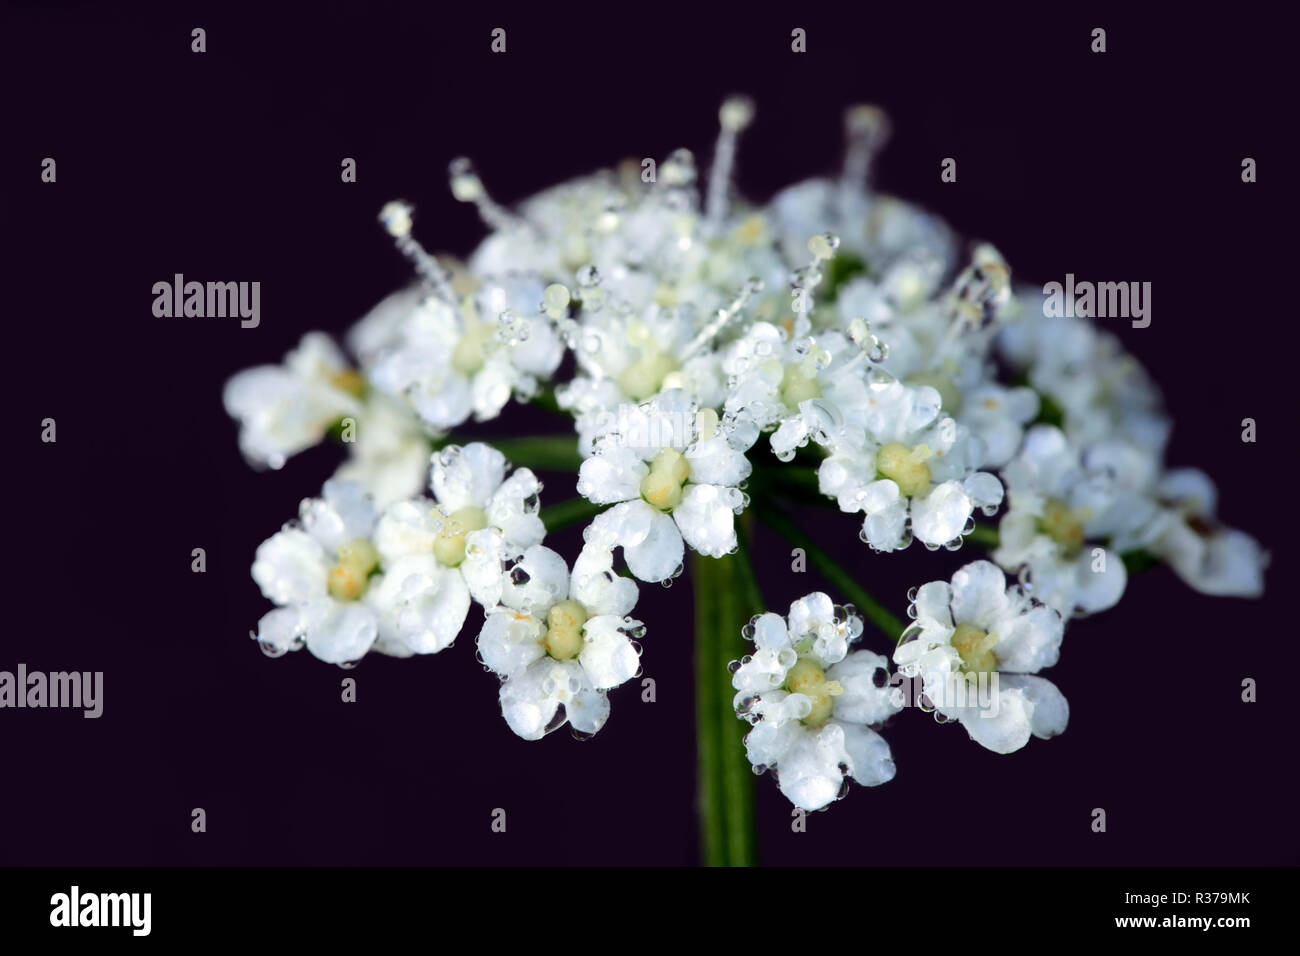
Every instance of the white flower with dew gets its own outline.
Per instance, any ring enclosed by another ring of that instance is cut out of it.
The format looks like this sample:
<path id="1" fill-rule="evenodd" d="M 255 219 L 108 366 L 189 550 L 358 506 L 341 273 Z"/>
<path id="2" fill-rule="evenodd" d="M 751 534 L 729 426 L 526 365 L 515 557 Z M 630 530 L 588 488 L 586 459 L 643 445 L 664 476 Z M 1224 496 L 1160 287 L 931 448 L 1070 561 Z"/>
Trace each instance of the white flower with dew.
<path id="1" fill-rule="evenodd" d="M 362 406 L 359 398 L 365 382 L 349 365 L 327 334 L 308 332 L 281 365 L 258 366 L 237 373 L 225 385 L 223 400 L 227 413 L 240 424 L 239 445 L 246 458 L 255 466 L 281 469 L 289 457 L 320 442 L 336 422 L 345 417 L 358 415 Z"/>
<path id="2" fill-rule="evenodd" d="M 503 454 L 489 445 L 475 442 L 463 447 L 450 446 L 434 453 L 430 481 L 433 497 L 400 501 L 389 506 L 378 519 L 373 539 L 383 563 L 389 590 L 409 608 L 426 608 L 426 615 L 412 609 L 394 624 L 398 634 L 405 633 L 404 622 L 418 628 L 407 645 L 416 653 L 434 652 L 449 646 L 461 629 L 472 600 L 489 609 L 501 600 L 508 563 L 542 541 L 545 530 L 538 513 L 541 484 L 529 468 L 511 470 Z"/>
<path id="3" fill-rule="evenodd" d="M 1057 662 L 1065 625 L 1059 613 L 1032 600 L 1017 586 L 1008 587 L 1002 570 L 990 561 L 975 561 L 958 570 L 949 582 L 930 582 L 916 590 L 910 612 L 917 622 L 907 629 L 893 657 L 902 675 L 922 678 L 926 695 L 938 716 L 961 723 L 975 742 L 996 753 L 1010 753 L 1023 747 L 1032 736 L 1048 738 L 1063 732 L 1068 721 L 1068 702 L 1052 682 L 1032 674 Z"/>
<path id="4" fill-rule="evenodd" d="M 590 735 L 600 730 L 610 714 L 607 692 L 640 673 L 638 640 L 645 634 L 644 624 L 628 616 L 637 601 L 637 584 L 612 572 L 612 555 L 606 550 L 590 546 L 584 548 L 570 573 L 562 556 L 541 545 L 528 548 L 509 573 L 499 606 L 489 612 L 478 638 L 478 652 L 483 664 L 502 678 L 499 695 L 503 715 L 511 730 L 524 739 L 537 740 L 567 722 L 577 734 Z"/>
<path id="5" fill-rule="evenodd" d="M 755 644 L 755 652 L 732 665 L 737 714 L 754 726 L 745 738 L 746 754 L 755 771 L 774 770 L 781 792 L 796 806 L 807 811 L 819 810 L 842 796 L 847 776 L 868 787 L 892 780 L 896 770 L 887 742 L 870 727 L 881 724 L 900 709 L 890 691 L 887 659 L 868 650 L 849 650 L 862 633 L 862 622 L 851 607 L 836 607 L 825 593 L 815 592 L 793 602 L 786 618 L 771 612 L 756 616 L 743 631 Z"/>

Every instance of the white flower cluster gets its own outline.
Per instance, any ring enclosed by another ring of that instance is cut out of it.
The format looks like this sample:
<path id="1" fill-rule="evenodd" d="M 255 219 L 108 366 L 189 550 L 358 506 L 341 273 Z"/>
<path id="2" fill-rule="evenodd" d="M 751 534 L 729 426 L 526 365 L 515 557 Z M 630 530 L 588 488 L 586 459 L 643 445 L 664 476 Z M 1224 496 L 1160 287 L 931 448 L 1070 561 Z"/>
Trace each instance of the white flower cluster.
<path id="1" fill-rule="evenodd" d="M 533 740 L 567 722 L 579 735 L 599 731 L 609 714 L 608 692 L 638 674 L 642 623 L 630 617 L 641 581 L 670 583 L 682 570 L 687 548 L 716 559 L 738 551 L 737 521 L 754 495 L 801 491 L 852 515 L 871 551 L 955 548 L 1004 507 L 990 558 L 917 590 L 912 607 L 916 622 L 892 656 L 903 677 L 920 677 L 932 708 L 993 751 L 1006 752 L 1064 729 L 1067 709 L 1059 690 L 1033 673 L 1055 662 L 1066 618 L 1114 606 L 1126 586 L 1125 558 L 1162 559 L 1191 586 L 1208 594 L 1259 595 L 1267 557 L 1251 537 L 1216 523 L 1214 486 L 1201 472 L 1167 469 L 1162 458 L 1169 428 L 1156 392 L 1136 361 L 1087 318 L 1045 318 L 1039 293 L 1015 288 L 999 252 L 980 244 L 963 260 L 951 231 L 932 215 L 868 188 L 867 171 L 887 132 L 884 116 L 869 106 L 850 110 L 844 175 L 798 183 L 758 207 L 730 197 L 730 168 L 752 104 L 728 99 L 705 196 L 688 150 L 566 182 L 507 209 L 492 201 L 470 164 L 458 159 L 449 176 L 455 198 L 475 205 L 491 231 L 465 263 L 429 254 L 413 236 L 413 207 L 393 201 L 380 212 L 383 226 L 415 268 L 418 281 L 381 302 L 347 336 L 352 363 L 326 335 L 311 332 L 281 365 L 250 369 L 228 382 L 224 403 L 240 427 L 240 447 L 253 464 L 275 468 L 332 432 L 341 433 L 350 458 L 299 517 L 259 547 L 252 576 L 276 607 L 255 634 L 268 654 L 305 647 L 323 660 L 350 666 L 371 650 L 396 656 L 441 652 L 453 643 L 474 603 L 484 610 L 478 656 L 499 678 L 502 715 L 517 735 Z M 851 647 L 863 630 L 857 615 L 818 592 L 793 603 L 787 618 L 762 613 L 748 631 L 757 648 L 733 672 L 737 711 L 753 725 L 745 744 L 754 767 L 775 768 L 782 792 L 805 810 L 827 806 L 848 777 L 875 786 L 895 773 L 887 744 L 871 729 L 900 708 L 885 657 Z M 445 444 L 466 422 L 497 418 L 511 401 L 552 400 L 571 415 L 581 461 L 576 488 L 594 513 L 573 566 L 544 544 L 537 477 L 484 443 Z M 940 693 L 953 676 L 999 677 L 996 718 Z M 573 375 L 554 381 L 568 355 Z"/>

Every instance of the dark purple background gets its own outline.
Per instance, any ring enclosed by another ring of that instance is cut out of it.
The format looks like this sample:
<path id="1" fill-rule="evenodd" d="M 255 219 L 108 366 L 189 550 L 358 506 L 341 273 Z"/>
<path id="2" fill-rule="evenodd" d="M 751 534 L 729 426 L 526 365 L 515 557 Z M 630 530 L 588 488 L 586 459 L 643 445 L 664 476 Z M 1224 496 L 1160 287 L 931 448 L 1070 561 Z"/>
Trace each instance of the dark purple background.
<path id="1" fill-rule="evenodd" d="M 690 863 L 696 859 L 690 584 L 643 589 L 645 672 L 657 681 L 658 703 L 643 704 L 634 685 L 613 693 L 613 718 L 594 740 L 518 741 L 498 716 L 495 679 L 476 665 L 471 632 L 443 655 L 402 661 L 373 656 L 348 675 L 303 653 L 267 661 L 246 635 L 267 607 L 248 574 L 253 552 L 331 472 L 341 453 L 323 446 L 266 475 L 245 467 L 219 400 L 223 381 L 240 367 L 278 360 L 308 328 L 341 331 L 409 274 L 374 219 L 381 202 L 402 195 L 418 204 L 417 235 L 432 249 L 466 254 L 484 233 L 472 210 L 451 201 L 444 179 L 450 157 L 472 155 L 495 198 L 508 204 L 573 174 L 686 145 L 707 165 L 722 95 L 743 90 L 758 99 L 758 121 L 742 138 L 738 181 L 751 198 L 838 166 L 843 105 L 869 99 L 889 109 L 896 131 L 876 177 L 885 189 L 937 209 L 966 237 L 995 241 L 1020 278 L 1152 281 L 1153 326 L 1112 325 L 1162 384 L 1177 424 L 1169 461 L 1204 466 L 1220 483 L 1223 519 L 1258 536 L 1276 552 L 1266 602 L 1202 598 L 1161 568 L 1134 581 L 1118 609 L 1071 626 L 1055 679 L 1072 704 L 1066 735 L 1000 758 L 918 712 L 903 713 L 886 731 L 900 770 L 891 784 L 852 793 L 797 835 L 772 780 L 757 781 L 762 861 L 785 864 L 1231 864 L 1296 862 L 1293 616 L 1284 598 L 1294 529 L 1293 207 L 1281 193 L 1295 156 L 1282 148 L 1283 33 L 1254 10 L 1231 21 L 1138 22 L 1120 12 L 1066 15 L 987 8 L 883 18 L 874 6 L 706 16 L 700 7 L 623 4 L 582 14 L 502 13 L 460 4 L 427 15 L 306 12 L 294 17 L 107 10 L 5 13 L 0 48 L 6 95 L 3 220 L 14 241 L 7 258 L 9 493 L 8 583 L 0 668 L 104 670 L 105 716 L 94 722 L 68 711 L 1 711 L 3 864 L 270 863 Z M 851 518 L 816 511 L 804 524 L 901 615 L 908 587 L 948 575 L 979 552 L 869 555 Z M 262 282 L 262 322 L 153 318 L 151 285 L 172 276 Z M 761 583 L 774 609 L 824 583 L 789 571 L 788 547 L 766 535 L 758 544 Z M 504 432 L 543 427 L 545 415 L 511 407 Z M 569 498 L 573 479 L 549 475 L 544 504 Z M 1110 53 L 1089 54 L 1089 30 L 1108 27 Z M 509 30 L 506 56 L 487 52 L 493 26 Z M 958 158 L 959 184 L 939 183 L 942 157 Z M 339 703 L 341 677 L 357 677 L 359 703 Z M 39 420 L 57 418 L 58 444 L 38 443 Z M 341 157 L 358 159 L 359 183 L 339 183 Z M 208 29 L 208 53 L 189 53 L 191 26 Z M 791 27 L 808 29 L 808 54 L 789 53 Z M 1260 183 L 1241 184 L 1240 159 L 1258 159 Z M 42 157 L 57 158 L 58 184 L 38 182 Z M 1259 444 L 1239 441 L 1243 417 L 1259 419 Z M 509 833 L 489 832 L 492 808 L 508 809 Z M 208 833 L 190 833 L 190 808 L 207 809 Z M 1090 832 L 1091 808 L 1107 808 L 1109 833 Z M 190 573 L 191 548 L 207 548 L 208 573 Z M 1259 703 L 1240 702 L 1240 681 L 1259 680 Z M 572 557 L 576 528 L 547 542 Z"/>

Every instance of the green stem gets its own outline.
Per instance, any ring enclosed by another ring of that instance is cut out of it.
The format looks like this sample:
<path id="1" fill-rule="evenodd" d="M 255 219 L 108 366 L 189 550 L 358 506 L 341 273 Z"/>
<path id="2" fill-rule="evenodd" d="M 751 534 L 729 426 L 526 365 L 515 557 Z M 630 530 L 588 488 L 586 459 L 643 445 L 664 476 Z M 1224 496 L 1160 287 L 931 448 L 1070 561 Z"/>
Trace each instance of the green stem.
<path id="1" fill-rule="evenodd" d="M 711 598 L 717 592 L 713 579 L 713 562 L 707 558 L 693 561 L 692 578 L 694 586 L 695 638 L 695 681 L 696 703 L 698 806 L 702 862 L 708 866 L 721 866 L 726 864 L 726 839 L 721 782 L 717 771 L 721 745 L 718 725 L 715 717 L 720 682 L 713 671 L 717 664 L 717 607 Z"/>
<path id="2" fill-rule="evenodd" d="M 906 625 L 889 611 L 862 587 L 836 561 L 813 542 L 785 513 L 766 505 L 758 505 L 758 512 L 760 519 L 790 543 L 803 549 L 809 560 L 831 586 L 839 591 L 867 618 L 896 643 Z"/>
<path id="3" fill-rule="evenodd" d="M 531 436 L 512 438 L 488 438 L 483 440 L 502 452 L 512 464 L 540 470 L 576 472 L 583 461 L 577 450 L 577 437 L 572 435 L 556 435 L 552 436 Z"/>
<path id="4" fill-rule="evenodd" d="M 569 413 L 561 408 L 556 398 L 554 388 L 550 386 L 544 386 L 530 399 L 530 403 L 552 414 L 572 419 Z"/>
<path id="5" fill-rule="evenodd" d="M 719 559 L 692 556 L 696 623 L 696 689 L 702 855 L 706 865 L 753 866 L 757 861 L 754 815 L 754 776 L 747 759 L 743 742 L 747 726 L 735 716 L 728 663 L 743 656 L 747 648 L 741 630 L 749 617 L 763 608 L 753 605 L 757 587 L 748 558 L 740 552 Z"/>
<path id="6" fill-rule="evenodd" d="M 998 529 L 991 525 L 977 523 L 974 529 L 966 538 L 969 543 L 981 545 L 991 548 L 996 548 L 1000 541 Z"/>
<path id="7" fill-rule="evenodd" d="M 539 516 L 549 534 L 575 524 L 588 520 L 603 510 L 605 506 L 595 504 L 584 498 L 577 497 L 540 509 Z"/>
<path id="8" fill-rule="evenodd" d="M 827 507 L 837 507 L 835 500 L 821 493 L 819 488 L 818 469 L 792 464 L 782 464 L 774 466 L 766 466 L 756 469 L 755 477 L 761 486 L 769 486 L 776 491 L 801 502 Z"/>

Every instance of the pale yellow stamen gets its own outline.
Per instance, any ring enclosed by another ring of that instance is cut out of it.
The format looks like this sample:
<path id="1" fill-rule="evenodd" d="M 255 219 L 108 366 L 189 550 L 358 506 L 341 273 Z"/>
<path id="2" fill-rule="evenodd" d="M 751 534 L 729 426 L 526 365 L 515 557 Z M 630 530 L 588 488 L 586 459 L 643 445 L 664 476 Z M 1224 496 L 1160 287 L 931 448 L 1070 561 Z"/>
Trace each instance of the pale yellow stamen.
<path id="1" fill-rule="evenodd" d="M 359 397 L 363 394 L 365 387 L 365 380 L 359 371 L 352 369 L 345 369 L 332 375 L 329 379 L 330 384 L 340 390 Z"/>
<path id="2" fill-rule="evenodd" d="M 351 601 L 358 600 L 366 591 L 370 573 L 378 566 L 379 556 L 373 545 L 367 539 L 358 539 L 339 547 L 337 554 L 338 563 L 328 572 L 327 587 L 330 594 L 338 600 Z"/>
<path id="3" fill-rule="evenodd" d="M 449 567 L 459 566 L 464 560 L 466 545 L 465 536 L 470 532 L 486 528 L 488 523 L 486 512 L 480 508 L 470 506 L 444 516 L 442 526 L 434 542 L 433 550 L 435 558 L 442 564 Z"/>
<path id="4" fill-rule="evenodd" d="M 824 670 L 816 660 L 810 657 L 801 657 L 788 673 L 785 682 L 785 689 L 792 693 L 799 693 L 809 698 L 812 703 L 812 710 L 801 722 L 810 727 L 822 726 L 830 717 L 833 709 L 833 698 L 842 694 L 844 690 L 838 681 L 826 681 Z"/>
<path id="5" fill-rule="evenodd" d="M 472 376 L 483 367 L 485 360 L 485 347 L 492 337 L 494 331 L 488 323 L 467 320 L 463 332 L 452 353 L 451 364 L 458 372 L 468 377 Z"/>
<path id="6" fill-rule="evenodd" d="M 654 345 L 648 343 L 643 349 L 639 358 L 632 362 L 622 370 L 617 377 L 617 382 L 624 393 L 632 399 L 640 401 L 655 395 L 660 389 L 665 378 L 680 367 L 677 361 L 672 355 L 657 349 Z"/>
<path id="7" fill-rule="evenodd" d="M 650 464 L 650 470 L 642 480 L 640 486 L 640 493 L 647 502 L 663 511 L 670 511 L 680 503 L 684 484 L 689 476 L 689 466 L 684 456 L 678 451 L 671 449 L 664 449 L 657 454 Z"/>
<path id="8" fill-rule="evenodd" d="M 549 656 L 557 660 L 569 660 L 578 656 L 584 645 L 583 629 L 588 617 L 586 610 L 578 601 L 567 600 L 558 603 L 551 608 L 547 617 L 547 628 L 543 641 L 544 648 Z"/>
<path id="9" fill-rule="evenodd" d="M 881 477 L 894 481 L 898 485 L 900 493 L 906 497 L 924 496 L 929 491 L 931 480 L 931 471 L 925 463 L 933 454 L 931 449 L 923 444 L 910 448 L 899 443 L 890 443 L 883 446 L 877 454 L 877 471 Z"/>
<path id="10" fill-rule="evenodd" d="M 1045 503 L 1038 524 L 1040 531 L 1062 546 L 1067 555 L 1075 554 L 1084 545 L 1086 534 L 1084 525 L 1089 514 L 1087 509 L 1070 509 L 1066 503 L 1058 499 L 1048 499 Z"/>
<path id="11" fill-rule="evenodd" d="M 789 365 L 784 368 L 780 388 L 780 393 L 783 401 L 789 408 L 797 408 L 802 401 L 820 397 L 822 394 L 814 365 L 805 362 Z"/>
<path id="12" fill-rule="evenodd" d="M 990 673 L 998 670 L 999 662 L 993 650 L 997 645 L 998 639 L 995 634 L 989 634 L 970 624 L 958 624 L 950 641 L 962 659 L 964 671 L 970 673 Z"/>

